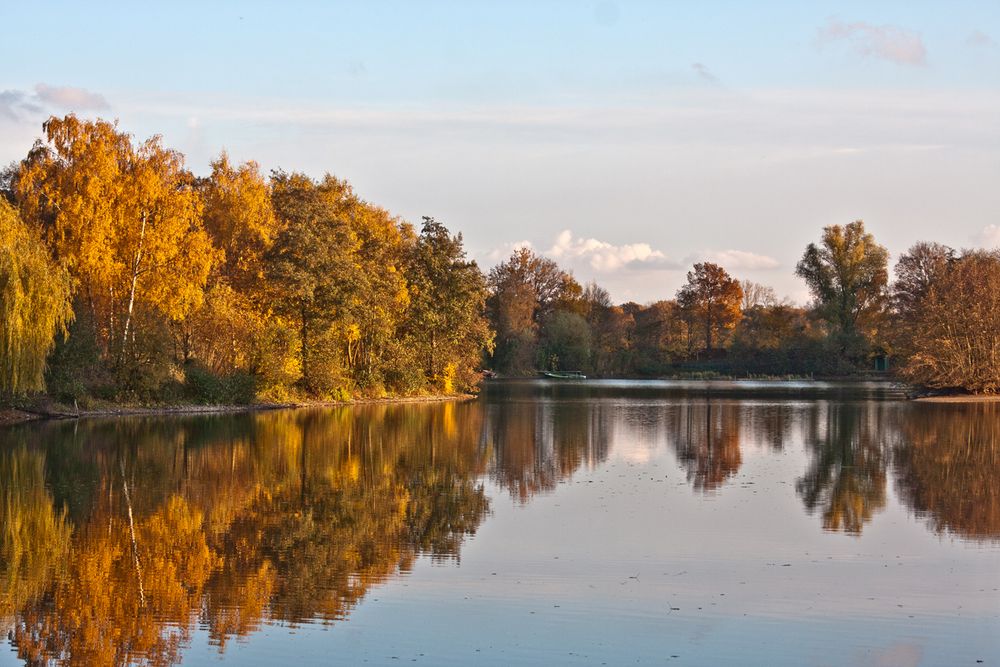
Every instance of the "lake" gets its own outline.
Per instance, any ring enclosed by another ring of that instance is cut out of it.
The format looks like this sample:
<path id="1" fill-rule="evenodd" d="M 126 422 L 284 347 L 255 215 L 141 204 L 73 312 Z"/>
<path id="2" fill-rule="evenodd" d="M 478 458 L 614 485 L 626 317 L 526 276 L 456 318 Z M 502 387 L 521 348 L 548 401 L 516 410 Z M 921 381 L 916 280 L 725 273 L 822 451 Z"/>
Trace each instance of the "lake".
<path id="1" fill-rule="evenodd" d="M 239 665 L 398 664 L 457 665 L 562 664 L 971 665 L 1000 663 L 1000 404 L 914 404 L 892 385 L 803 382 L 651 382 L 589 381 L 492 381 L 477 400 L 456 403 L 390 404 L 208 416 L 100 419 L 29 424 L 0 430 L 0 626 L 5 636 L 0 666 L 30 663 Z"/>

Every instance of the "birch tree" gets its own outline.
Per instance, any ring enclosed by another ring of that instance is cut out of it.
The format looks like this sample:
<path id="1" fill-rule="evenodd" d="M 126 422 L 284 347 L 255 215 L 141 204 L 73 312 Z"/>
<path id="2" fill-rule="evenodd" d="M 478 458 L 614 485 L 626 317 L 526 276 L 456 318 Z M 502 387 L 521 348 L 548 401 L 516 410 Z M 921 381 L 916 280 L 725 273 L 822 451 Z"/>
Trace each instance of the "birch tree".
<path id="1" fill-rule="evenodd" d="M 44 124 L 45 142 L 39 141 L 21 166 L 15 189 L 26 219 L 41 226 L 56 257 L 68 269 L 101 334 L 106 353 L 120 365 L 128 353 L 143 345 L 135 324 L 139 313 L 180 321 L 200 302 L 211 265 L 219 257 L 201 223 L 202 203 L 180 153 L 164 147 L 158 135 L 134 146 L 132 137 L 105 120 L 83 121 L 71 115 L 62 118 L 52 117 Z"/>

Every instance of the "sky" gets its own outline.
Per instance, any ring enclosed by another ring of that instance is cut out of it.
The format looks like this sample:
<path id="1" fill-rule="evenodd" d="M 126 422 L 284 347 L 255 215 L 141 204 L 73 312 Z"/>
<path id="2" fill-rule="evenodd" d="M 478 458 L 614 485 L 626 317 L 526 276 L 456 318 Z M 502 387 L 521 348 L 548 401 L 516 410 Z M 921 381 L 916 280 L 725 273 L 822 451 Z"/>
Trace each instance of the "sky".
<path id="1" fill-rule="evenodd" d="M 319 177 L 328 172 L 349 180 L 361 196 L 414 223 L 429 214 L 463 235 L 468 251 L 485 270 L 524 244 L 556 260 L 582 282 L 596 280 L 619 302 L 672 298 L 694 261 L 718 262 L 735 276 L 773 286 L 779 295 L 804 304 L 809 294 L 793 270 L 807 243 L 819 240 L 824 226 L 861 219 L 895 259 L 917 240 L 933 240 L 959 248 L 1000 246 L 1000 2 L 679 2 L 580 1 L 576 2 L 243 2 L 97 3 L 0 1 L 0 165 L 23 158 L 49 115 L 70 113 L 115 120 L 138 139 L 161 133 L 165 144 L 186 154 L 188 168 L 202 175 L 223 148 L 234 158 Z"/>

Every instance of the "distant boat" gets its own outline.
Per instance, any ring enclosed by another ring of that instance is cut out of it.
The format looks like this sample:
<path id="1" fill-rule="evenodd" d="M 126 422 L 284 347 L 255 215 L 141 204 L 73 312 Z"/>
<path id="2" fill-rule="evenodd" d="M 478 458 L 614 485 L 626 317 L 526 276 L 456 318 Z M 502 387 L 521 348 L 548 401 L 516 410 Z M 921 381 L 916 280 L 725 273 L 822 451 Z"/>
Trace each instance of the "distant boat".
<path id="1" fill-rule="evenodd" d="M 540 374 L 544 377 L 555 379 L 586 379 L 586 375 L 579 371 L 540 371 Z"/>

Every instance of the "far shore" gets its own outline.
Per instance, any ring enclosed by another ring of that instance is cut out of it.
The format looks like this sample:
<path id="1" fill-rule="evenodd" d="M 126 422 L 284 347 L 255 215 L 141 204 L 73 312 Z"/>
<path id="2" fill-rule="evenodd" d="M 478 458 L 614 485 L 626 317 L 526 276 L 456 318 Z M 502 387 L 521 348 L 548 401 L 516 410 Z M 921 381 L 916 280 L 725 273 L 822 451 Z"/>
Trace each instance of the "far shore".
<path id="1" fill-rule="evenodd" d="M 927 396 L 922 396 L 911 399 L 917 402 L 932 403 L 990 403 L 1000 401 L 1000 395 L 995 394 L 991 395 L 978 395 L 966 394 L 964 395 L 949 395 Z"/>
<path id="2" fill-rule="evenodd" d="M 112 406 L 90 409 L 73 410 L 64 406 L 59 408 L 31 410 L 12 408 L 0 408 L 0 427 L 32 421 L 108 417 L 216 414 L 228 414 L 280 410 L 385 404 L 424 403 L 472 400 L 476 395 L 465 393 L 456 394 L 371 398 L 361 398 L 348 401 L 302 401 L 278 403 L 265 402 L 240 405 L 199 405 L 195 404 L 154 406 Z"/>

